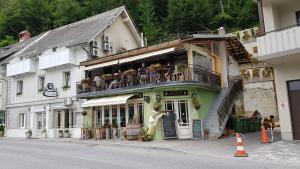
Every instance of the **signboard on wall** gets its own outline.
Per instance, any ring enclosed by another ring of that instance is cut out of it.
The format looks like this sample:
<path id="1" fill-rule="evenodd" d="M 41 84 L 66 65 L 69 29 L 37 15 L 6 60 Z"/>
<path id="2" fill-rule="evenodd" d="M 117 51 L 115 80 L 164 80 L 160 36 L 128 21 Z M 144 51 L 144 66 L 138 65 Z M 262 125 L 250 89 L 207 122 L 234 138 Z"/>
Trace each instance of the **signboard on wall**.
<path id="1" fill-rule="evenodd" d="M 200 120 L 193 120 L 193 138 L 196 139 L 203 139 L 203 134 L 202 125 L 202 121 Z"/>
<path id="2" fill-rule="evenodd" d="M 166 117 L 162 118 L 163 124 L 163 129 L 164 139 L 170 139 L 177 138 L 176 125 L 175 119 L 176 121 L 175 113 L 172 111 L 170 111 Z"/>
<path id="3" fill-rule="evenodd" d="M 164 96 L 184 96 L 188 95 L 188 91 L 186 90 L 176 90 L 174 91 L 164 91 Z"/>
<path id="4" fill-rule="evenodd" d="M 55 87 L 54 89 L 54 84 L 53 83 L 49 83 L 48 82 L 47 87 L 43 92 L 43 95 L 47 97 L 57 97 L 58 95 L 57 89 Z"/>

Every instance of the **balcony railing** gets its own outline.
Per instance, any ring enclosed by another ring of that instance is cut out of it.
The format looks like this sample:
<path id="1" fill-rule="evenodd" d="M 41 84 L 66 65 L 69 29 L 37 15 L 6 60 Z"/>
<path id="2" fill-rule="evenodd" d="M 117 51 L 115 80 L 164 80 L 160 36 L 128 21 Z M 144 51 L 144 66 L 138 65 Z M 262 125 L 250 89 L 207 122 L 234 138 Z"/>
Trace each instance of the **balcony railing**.
<path id="1" fill-rule="evenodd" d="M 92 79 L 88 78 L 81 81 L 77 83 L 77 94 L 93 92 L 105 91 L 117 89 L 129 89 L 147 86 L 147 85 L 160 84 L 165 84 L 175 82 L 193 81 L 205 84 L 209 86 L 217 87 L 221 86 L 221 81 L 220 74 L 209 70 L 199 66 L 194 65 L 192 66 L 181 67 L 178 71 L 177 69 L 176 72 L 174 68 L 164 69 L 156 73 L 152 73 L 148 72 L 144 74 L 140 74 L 135 70 L 131 70 L 124 72 L 120 74 L 116 73 L 114 75 L 110 74 L 109 75 L 105 74 L 100 77 L 96 76 Z"/>
<path id="2" fill-rule="evenodd" d="M 300 29 L 299 25 L 295 25 L 293 26 L 274 31 L 265 33 L 263 36 L 259 37 L 257 41 L 258 45 L 258 56 L 270 55 L 272 54 L 289 51 L 295 49 L 300 48 Z"/>

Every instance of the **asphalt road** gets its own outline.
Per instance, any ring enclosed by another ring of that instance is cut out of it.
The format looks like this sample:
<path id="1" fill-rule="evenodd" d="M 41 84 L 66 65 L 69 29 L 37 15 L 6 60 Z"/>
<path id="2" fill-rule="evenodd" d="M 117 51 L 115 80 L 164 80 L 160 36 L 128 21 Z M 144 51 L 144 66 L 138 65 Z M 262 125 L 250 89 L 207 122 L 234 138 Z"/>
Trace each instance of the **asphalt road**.
<path id="1" fill-rule="evenodd" d="M 142 148 L 134 147 L 103 145 L 75 143 L 51 142 L 46 142 L 34 140 L 18 140 L 0 139 L 0 169 L 290 169 L 296 169 L 300 167 L 266 161 L 255 161 L 245 158 L 235 158 L 215 157 L 209 154 L 207 155 L 199 155 L 184 153 L 176 151 L 164 149 Z"/>

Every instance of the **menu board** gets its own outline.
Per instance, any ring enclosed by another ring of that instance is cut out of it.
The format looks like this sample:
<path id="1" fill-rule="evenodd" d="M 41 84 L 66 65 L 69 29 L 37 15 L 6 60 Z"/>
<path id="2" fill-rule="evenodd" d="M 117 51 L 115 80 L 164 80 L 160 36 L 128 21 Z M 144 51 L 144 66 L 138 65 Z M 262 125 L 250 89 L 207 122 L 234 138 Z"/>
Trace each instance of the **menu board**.
<path id="1" fill-rule="evenodd" d="M 200 120 L 193 120 L 193 138 L 196 139 L 203 139 L 203 138 L 202 135 L 203 137 L 202 123 L 201 125 L 202 121 Z"/>
<path id="2" fill-rule="evenodd" d="M 172 111 L 171 111 L 166 114 L 168 114 L 167 116 L 162 118 L 163 125 L 163 129 L 164 139 L 170 139 L 177 138 L 176 127 L 175 118 L 176 120 L 175 113 Z"/>

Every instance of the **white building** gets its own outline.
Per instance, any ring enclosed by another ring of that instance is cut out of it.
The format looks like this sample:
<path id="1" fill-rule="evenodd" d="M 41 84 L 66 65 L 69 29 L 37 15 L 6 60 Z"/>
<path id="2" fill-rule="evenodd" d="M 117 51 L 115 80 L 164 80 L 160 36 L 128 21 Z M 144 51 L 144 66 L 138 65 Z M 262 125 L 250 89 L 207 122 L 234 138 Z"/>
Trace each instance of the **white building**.
<path id="1" fill-rule="evenodd" d="M 35 40 L 18 51 L 2 62 L 2 66 L 7 68 L 6 74 L 8 81 L 8 98 L 6 118 L 7 137 L 25 137 L 25 132 L 32 129 L 32 137 L 44 137 L 46 132 L 48 137 L 59 137 L 61 132 L 65 136 L 69 134 L 74 138 L 79 138 L 81 135 L 81 129 L 83 126 L 83 119 L 81 105 L 80 101 L 76 99 L 76 83 L 85 77 L 84 72 L 79 68 L 79 63 L 93 57 L 99 57 L 110 54 L 139 47 L 141 46 L 141 39 L 129 15 L 124 7 L 120 7 L 104 13 L 43 33 L 35 38 Z M 21 37 L 30 35 L 25 31 L 20 34 Z"/>
<path id="2" fill-rule="evenodd" d="M 258 0 L 258 4 L 260 17 L 261 29 L 264 30 L 262 36 L 258 38 L 258 54 L 259 60 L 269 63 L 273 66 L 279 113 L 282 138 L 288 140 L 300 140 L 300 108 L 299 104 L 300 94 L 300 29 L 300 0 Z"/>

